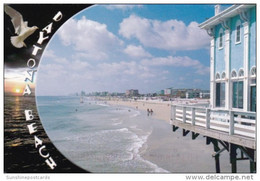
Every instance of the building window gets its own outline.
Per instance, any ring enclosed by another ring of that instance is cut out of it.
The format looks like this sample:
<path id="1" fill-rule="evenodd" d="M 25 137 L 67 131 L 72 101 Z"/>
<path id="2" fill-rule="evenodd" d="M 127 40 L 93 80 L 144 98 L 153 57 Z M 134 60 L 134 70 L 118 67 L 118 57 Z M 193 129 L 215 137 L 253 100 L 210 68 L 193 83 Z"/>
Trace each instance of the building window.
<path id="1" fill-rule="evenodd" d="M 225 107 L 225 83 L 223 82 L 219 82 L 221 83 L 216 83 L 216 107 Z"/>
<path id="2" fill-rule="evenodd" d="M 244 77 L 244 70 L 242 69 L 240 69 L 238 75 L 238 77 Z"/>
<path id="3" fill-rule="evenodd" d="M 219 49 L 223 48 L 223 33 L 221 31 L 219 34 Z"/>
<path id="4" fill-rule="evenodd" d="M 233 106 L 231 107 L 236 108 L 243 109 L 243 81 L 234 81 L 232 85 L 233 85 L 233 97 L 232 95 L 233 100 L 232 102 Z"/>
<path id="5" fill-rule="evenodd" d="M 223 79 L 223 81 L 226 77 L 226 76 L 225 72 L 222 72 L 221 79 Z"/>
<path id="6" fill-rule="evenodd" d="M 251 69 L 250 73 L 251 75 L 251 77 L 255 77 L 256 75 L 256 67 L 254 65 Z"/>
<path id="7" fill-rule="evenodd" d="M 240 43 L 241 41 L 241 23 L 239 19 L 236 24 L 236 28 L 235 32 L 236 30 L 235 37 L 235 43 Z"/>
<path id="8" fill-rule="evenodd" d="M 231 73 L 231 78 L 237 78 L 237 74 L 235 70 L 234 69 Z"/>
<path id="9" fill-rule="evenodd" d="M 215 79 L 218 80 L 220 79 L 220 74 L 218 73 L 216 73 Z"/>
<path id="10" fill-rule="evenodd" d="M 236 41 L 237 43 L 240 42 L 240 26 L 239 24 L 236 28 Z"/>
<path id="11" fill-rule="evenodd" d="M 256 86 L 254 85 L 255 86 L 250 86 L 250 111 L 256 112 Z"/>
<path id="12" fill-rule="evenodd" d="M 255 112 L 256 112 L 256 68 L 257 67 L 253 66 L 250 71 L 250 111 Z"/>

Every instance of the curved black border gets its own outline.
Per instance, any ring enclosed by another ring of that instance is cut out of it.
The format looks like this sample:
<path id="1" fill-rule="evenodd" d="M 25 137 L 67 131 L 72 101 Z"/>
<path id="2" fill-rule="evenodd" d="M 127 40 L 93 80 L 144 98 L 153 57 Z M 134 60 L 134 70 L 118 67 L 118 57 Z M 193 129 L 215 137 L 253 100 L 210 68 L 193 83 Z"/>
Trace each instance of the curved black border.
<path id="1" fill-rule="evenodd" d="M 25 122 L 24 110 L 18 110 L 21 112 L 16 112 L 10 109 L 10 106 L 12 98 L 6 91 L 4 94 L 4 172 L 7 173 L 87 173 L 88 171 L 82 169 L 71 162 L 59 152 L 57 148 L 52 144 L 43 127 L 37 112 L 35 98 L 35 91 L 33 88 L 30 96 L 23 97 L 21 94 L 19 104 L 24 108 L 33 110 L 34 118 L 37 125 L 37 135 L 43 142 L 51 156 L 58 166 L 53 170 L 46 164 L 44 159 L 40 156 L 34 144 L 34 135 L 30 135 L 28 131 L 27 132 L 21 131 L 11 132 L 12 127 L 19 123 L 23 129 L 27 129 Z M 31 56 L 32 49 L 33 45 L 37 45 L 37 41 L 39 37 L 39 32 L 53 21 L 52 19 L 57 12 L 61 11 L 63 15 L 62 19 L 58 22 L 53 23 L 52 32 L 48 35 L 49 39 L 44 41 L 41 46 L 42 50 L 38 53 L 36 59 L 36 67 L 38 67 L 43 51 L 51 38 L 59 28 L 60 26 L 77 13 L 92 5 L 90 4 L 7 4 L 11 7 L 20 12 L 23 16 L 24 21 L 28 21 L 28 25 L 31 26 L 35 25 L 39 27 L 39 30 L 25 40 L 27 48 L 18 49 L 13 47 L 10 42 L 10 36 L 14 36 L 14 29 L 9 16 L 4 13 L 4 65 L 5 69 L 10 69 L 27 68 L 27 61 Z M 22 145 L 18 146 L 11 146 L 7 144 L 7 140 L 13 140 L 20 137 Z M 18 114 L 24 115 L 20 120 L 13 120 L 12 114 Z M 5 85 L 3 81 L 3 88 Z"/>

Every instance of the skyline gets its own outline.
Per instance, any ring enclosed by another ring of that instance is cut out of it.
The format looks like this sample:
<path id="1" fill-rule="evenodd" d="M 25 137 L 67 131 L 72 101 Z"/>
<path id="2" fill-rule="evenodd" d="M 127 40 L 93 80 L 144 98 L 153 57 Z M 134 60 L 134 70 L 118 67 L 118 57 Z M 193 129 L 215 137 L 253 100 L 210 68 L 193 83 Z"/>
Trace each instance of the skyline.
<path id="1" fill-rule="evenodd" d="M 178 5 L 95 5 L 82 11 L 63 24 L 49 42 L 42 56 L 36 76 L 36 89 L 37 95 L 64 95 L 83 90 L 87 92 L 101 91 L 118 92 L 123 92 L 128 89 L 134 88 L 143 93 L 155 92 L 168 87 L 181 88 L 196 88 L 209 89 L 209 46 L 210 38 L 205 31 L 197 26 L 206 19 L 214 16 L 214 5 Z"/>

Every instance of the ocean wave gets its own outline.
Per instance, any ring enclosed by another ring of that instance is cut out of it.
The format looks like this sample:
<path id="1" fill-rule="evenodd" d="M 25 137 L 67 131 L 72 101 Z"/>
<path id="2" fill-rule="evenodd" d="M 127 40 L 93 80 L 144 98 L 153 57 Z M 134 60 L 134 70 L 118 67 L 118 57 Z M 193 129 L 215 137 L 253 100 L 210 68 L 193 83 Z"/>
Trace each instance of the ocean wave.
<path id="1" fill-rule="evenodd" d="M 132 117 L 130 118 L 136 117 L 140 115 L 141 115 L 140 111 L 135 111 L 135 113 L 129 117 Z"/>
<path id="2" fill-rule="evenodd" d="M 110 105 L 103 103 L 97 103 L 97 105 L 102 106 L 109 107 Z"/>
<path id="3" fill-rule="evenodd" d="M 167 173 L 169 173 L 170 172 L 166 170 L 153 163 L 148 160 L 145 160 L 141 155 L 141 147 L 143 150 L 142 152 L 145 152 L 147 148 L 147 143 L 146 145 L 149 136 L 151 135 L 152 131 L 150 131 L 145 134 L 147 135 L 139 136 L 135 134 L 131 137 L 134 141 L 128 149 L 128 153 L 130 153 L 130 157 L 127 159 L 132 160 L 137 160 L 146 164 L 149 165 L 150 169 L 151 168 L 153 169 L 149 172 Z M 125 160 L 123 161 L 128 161 L 126 160 Z"/>
<path id="4" fill-rule="evenodd" d="M 148 148 L 147 140 L 152 133 L 152 129 L 151 125 L 147 125 L 148 123 L 146 114 L 143 115 L 140 110 L 124 107 L 113 107 L 102 102 L 89 103 L 85 101 L 85 104 L 80 104 L 80 107 L 77 107 L 77 112 L 74 114 L 66 114 L 66 120 L 70 119 L 73 121 L 68 121 L 69 128 L 58 129 L 65 123 L 61 120 L 60 124 L 56 123 L 59 126 L 54 130 L 52 130 L 52 138 L 57 138 L 54 141 L 65 155 L 72 159 L 75 163 L 81 153 L 80 162 L 85 163 L 84 168 L 90 170 L 95 167 L 98 171 L 108 168 L 112 170 L 138 172 L 138 171 L 147 172 L 169 172 L 142 157 Z M 76 102 L 69 105 L 72 107 L 76 107 L 80 103 Z M 70 154 L 75 152 L 78 153 L 73 156 Z M 61 108 L 57 107 L 58 111 Z"/>
<path id="5" fill-rule="evenodd" d="M 121 125 L 122 124 L 122 120 L 121 122 L 115 122 L 111 124 L 114 126 Z"/>
<path id="6" fill-rule="evenodd" d="M 118 132 L 119 132 L 123 133 L 121 132 L 128 133 L 130 132 L 128 128 L 121 128 L 119 129 L 113 129 L 100 131 L 99 133 L 103 134 L 104 133 Z"/>
<path id="7" fill-rule="evenodd" d="M 140 157 L 140 150 L 147 141 L 148 137 L 150 136 L 151 132 L 147 132 L 145 135 L 139 136 L 137 134 L 133 133 L 131 137 L 131 138 L 133 141 L 132 143 L 127 149 L 128 152 L 132 152 L 133 154 L 132 160 L 133 159 L 139 157 Z"/>
<path id="8" fill-rule="evenodd" d="M 123 120 L 121 120 L 118 118 L 112 118 L 110 119 L 112 122 L 113 127 L 114 126 L 121 125 L 123 122 Z"/>
<path id="9" fill-rule="evenodd" d="M 168 173 L 170 172 L 166 170 L 151 162 L 142 158 L 140 158 L 154 169 L 149 172 L 153 173 L 155 172 L 158 173 Z"/>

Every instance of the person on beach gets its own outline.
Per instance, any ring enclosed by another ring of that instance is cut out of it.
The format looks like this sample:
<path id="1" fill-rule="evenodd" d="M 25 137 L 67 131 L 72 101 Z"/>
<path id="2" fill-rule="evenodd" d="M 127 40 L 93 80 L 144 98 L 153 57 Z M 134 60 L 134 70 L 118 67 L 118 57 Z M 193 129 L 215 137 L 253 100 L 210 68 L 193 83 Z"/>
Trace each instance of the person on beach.
<path id="1" fill-rule="evenodd" d="M 150 111 L 151 117 L 153 113 L 153 112 L 152 108 Z"/>
<path id="2" fill-rule="evenodd" d="M 149 116 L 150 112 L 149 107 L 147 110 L 147 116 Z"/>

